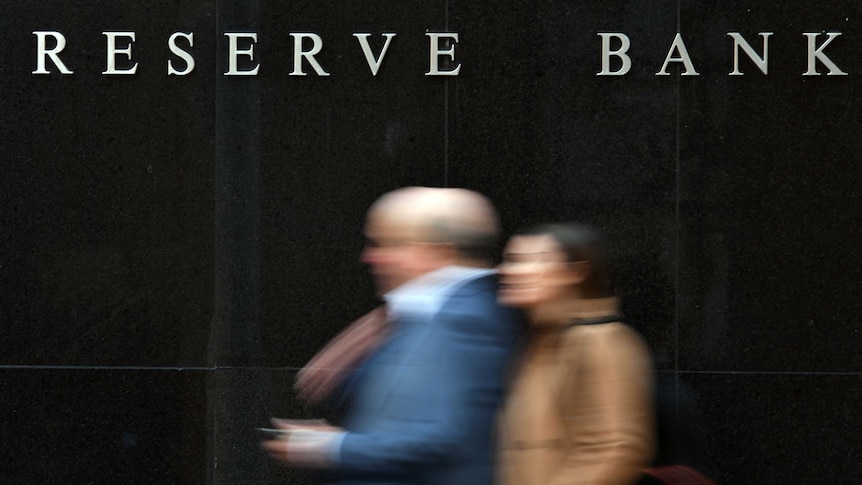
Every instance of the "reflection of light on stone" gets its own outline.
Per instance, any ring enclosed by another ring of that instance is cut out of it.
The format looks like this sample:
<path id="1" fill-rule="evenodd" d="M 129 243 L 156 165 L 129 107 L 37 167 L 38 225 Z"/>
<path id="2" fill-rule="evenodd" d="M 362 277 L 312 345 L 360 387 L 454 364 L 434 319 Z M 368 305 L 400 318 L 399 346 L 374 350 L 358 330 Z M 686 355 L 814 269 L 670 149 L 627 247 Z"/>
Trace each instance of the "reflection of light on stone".
<path id="1" fill-rule="evenodd" d="M 391 157 L 395 156 L 397 149 L 401 146 L 407 132 L 406 128 L 404 127 L 402 123 L 396 121 L 392 121 L 387 124 L 385 135 L 385 141 L 384 148 L 387 156 Z"/>
<path id="2" fill-rule="evenodd" d="M 128 432 L 123 435 L 122 442 L 124 447 L 129 448 L 136 447 L 139 442 L 139 438 L 137 434 L 132 432 Z"/>

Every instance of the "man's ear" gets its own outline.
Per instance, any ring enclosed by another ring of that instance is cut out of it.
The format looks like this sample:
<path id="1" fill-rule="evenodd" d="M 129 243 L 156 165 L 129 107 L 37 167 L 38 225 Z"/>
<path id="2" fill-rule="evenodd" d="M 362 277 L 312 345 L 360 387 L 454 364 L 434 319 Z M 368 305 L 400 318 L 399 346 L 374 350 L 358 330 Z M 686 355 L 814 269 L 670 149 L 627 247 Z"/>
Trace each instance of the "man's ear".
<path id="1" fill-rule="evenodd" d="M 456 264 L 458 260 L 458 254 L 455 245 L 451 243 L 441 242 L 418 242 L 413 243 L 416 251 L 422 252 L 424 256 L 423 260 L 435 262 L 435 267 L 438 263 L 442 266 Z"/>
<path id="2" fill-rule="evenodd" d="M 457 248 L 453 243 L 445 242 L 433 244 L 432 250 L 435 251 L 438 260 L 446 262 L 447 265 L 452 265 L 457 263 L 459 259 Z"/>
<path id="3" fill-rule="evenodd" d="M 593 271 L 590 261 L 584 260 L 582 261 L 576 261 L 567 263 L 568 267 L 568 283 L 574 286 L 583 284 L 591 275 Z"/>

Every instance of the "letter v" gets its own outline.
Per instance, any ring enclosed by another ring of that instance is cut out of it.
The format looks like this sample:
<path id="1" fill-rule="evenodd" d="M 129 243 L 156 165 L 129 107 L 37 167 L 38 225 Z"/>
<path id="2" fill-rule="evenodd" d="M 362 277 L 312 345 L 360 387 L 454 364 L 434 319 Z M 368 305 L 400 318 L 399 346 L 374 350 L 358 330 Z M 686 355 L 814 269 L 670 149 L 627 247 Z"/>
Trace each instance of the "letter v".
<path id="1" fill-rule="evenodd" d="M 385 43 L 378 58 L 375 60 L 367 39 L 372 34 L 366 33 L 354 33 L 353 36 L 357 38 L 363 51 L 367 62 L 373 76 L 376 76 L 380 66 L 392 39 L 397 34 L 393 33 L 387 33 L 383 34 L 386 39 Z"/>

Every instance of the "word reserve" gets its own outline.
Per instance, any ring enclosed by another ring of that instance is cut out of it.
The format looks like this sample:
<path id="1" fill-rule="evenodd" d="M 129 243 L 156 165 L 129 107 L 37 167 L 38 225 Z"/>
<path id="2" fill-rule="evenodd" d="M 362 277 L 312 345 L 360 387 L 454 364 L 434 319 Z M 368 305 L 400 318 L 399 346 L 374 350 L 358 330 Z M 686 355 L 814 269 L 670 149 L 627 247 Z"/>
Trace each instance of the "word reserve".
<path id="1" fill-rule="evenodd" d="M 135 31 L 101 32 L 106 38 L 106 67 L 102 75 L 134 75 L 139 64 L 133 61 L 132 48 L 136 38 Z M 223 33 L 228 40 L 228 67 L 225 76 L 257 76 L 260 65 L 254 62 L 254 48 L 257 42 L 257 34 L 252 32 Z M 31 74 L 51 74 L 49 62 L 62 74 L 74 74 L 63 60 L 61 54 L 66 46 L 66 37 L 58 31 L 33 31 L 36 38 L 36 68 Z M 428 33 L 424 34 L 429 38 L 429 68 L 425 76 L 457 76 L 460 71 L 460 64 L 445 68 L 440 64 L 441 57 L 447 65 L 455 62 L 455 45 L 459 40 L 458 33 Z M 319 35 L 312 33 L 291 33 L 294 43 L 293 70 L 290 76 L 307 76 L 306 66 L 310 66 L 318 76 L 330 76 L 315 57 L 323 48 L 323 40 Z M 168 49 L 178 58 L 167 60 L 167 75 L 182 76 L 190 74 L 195 69 L 195 59 L 186 48 L 194 45 L 194 33 L 176 32 L 168 38 Z M 370 33 L 354 33 L 373 77 L 376 76 L 396 33 L 381 34 L 385 40 L 379 54 L 375 56 L 369 42 Z M 118 68 L 117 62 L 118 58 L 127 65 Z M 248 66 L 240 68 L 240 57 Z M 48 38 L 53 40 L 52 46 L 48 47 Z M 308 49 L 303 48 L 310 42 Z"/>

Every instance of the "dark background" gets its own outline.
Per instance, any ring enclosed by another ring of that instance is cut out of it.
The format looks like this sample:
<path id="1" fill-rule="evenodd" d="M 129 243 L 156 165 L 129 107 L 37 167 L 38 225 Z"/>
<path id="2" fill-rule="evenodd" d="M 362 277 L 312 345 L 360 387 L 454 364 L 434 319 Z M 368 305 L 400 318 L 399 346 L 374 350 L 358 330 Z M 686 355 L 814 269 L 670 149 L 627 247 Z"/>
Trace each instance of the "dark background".
<path id="1" fill-rule="evenodd" d="M 862 221 L 862 37 L 859 2 L 668 1 L 508 2 L 293 2 L 57 1 L 0 3 L 0 484 L 176 484 L 311 483 L 314 476 L 273 466 L 259 451 L 252 429 L 273 416 L 312 417 L 290 391 L 294 372 L 342 326 L 374 305 L 370 278 L 359 263 L 363 212 L 379 194 L 402 185 L 458 186 L 482 191 L 497 204 L 507 232 L 534 221 L 575 220 L 596 224 L 614 239 L 627 319 L 644 334 L 654 351 L 663 388 L 681 427 L 695 439 L 686 460 L 722 484 L 856 484 L 862 477 L 862 377 L 859 226 Z M 227 32 L 257 32 L 258 77 L 226 77 Z M 459 32 L 458 77 L 428 77 L 428 32 Z M 623 77 L 595 76 L 601 67 L 599 32 L 621 32 L 631 37 L 632 70 Z M 135 31 L 135 76 L 105 76 L 105 31 Z M 35 75 L 36 29 L 61 31 L 68 42 L 61 56 L 74 74 Z M 293 76 L 293 32 L 316 32 L 325 42 L 318 59 L 331 76 Z M 824 51 L 848 76 L 807 76 L 806 32 L 842 32 Z M 195 71 L 186 77 L 166 76 L 167 38 L 176 31 L 194 32 Z M 760 52 L 760 32 L 770 32 L 768 76 L 742 55 L 743 76 L 729 76 L 734 56 L 728 32 L 740 32 Z M 371 76 L 354 34 L 368 31 L 377 53 L 385 32 L 397 32 L 378 76 Z M 682 76 L 679 62 L 657 77 L 676 33 L 681 32 L 699 76 Z"/>

